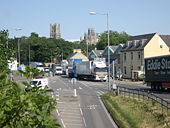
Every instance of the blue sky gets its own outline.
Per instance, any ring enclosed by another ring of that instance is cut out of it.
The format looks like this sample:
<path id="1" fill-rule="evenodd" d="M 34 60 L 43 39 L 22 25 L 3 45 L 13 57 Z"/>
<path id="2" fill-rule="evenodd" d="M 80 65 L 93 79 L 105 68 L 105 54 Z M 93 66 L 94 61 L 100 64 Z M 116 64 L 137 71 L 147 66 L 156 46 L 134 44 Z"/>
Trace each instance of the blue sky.
<path id="1" fill-rule="evenodd" d="M 109 13 L 109 29 L 120 32 L 124 31 L 131 35 L 136 35 L 156 32 L 160 34 L 170 34 L 170 0 L 0 0 L 0 30 L 5 29 L 9 29 L 9 33 L 10 37 L 29 36 L 31 32 L 35 32 L 42 36 L 49 37 L 50 29 L 50 23 L 59 23 L 61 28 L 61 36 L 66 40 L 78 39 L 84 35 L 84 32 L 87 32 L 88 28 L 95 28 L 96 32 L 100 33 L 106 30 L 106 16 L 100 15 L 89 15 L 88 12 L 93 11 L 100 13 Z M 21 28 L 21 31 L 15 31 L 14 28 Z"/>

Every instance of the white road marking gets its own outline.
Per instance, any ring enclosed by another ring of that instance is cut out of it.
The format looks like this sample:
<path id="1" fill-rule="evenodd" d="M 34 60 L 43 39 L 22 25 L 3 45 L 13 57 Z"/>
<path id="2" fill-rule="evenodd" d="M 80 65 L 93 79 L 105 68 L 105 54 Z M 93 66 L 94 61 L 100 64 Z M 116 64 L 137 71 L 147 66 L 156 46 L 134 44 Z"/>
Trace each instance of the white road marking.
<path id="1" fill-rule="evenodd" d="M 84 83 L 79 81 L 80 83 L 86 86 L 86 87 L 91 89 L 91 87 L 90 87 Z"/>
<path id="2" fill-rule="evenodd" d="M 57 77 L 57 79 L 61 81 L 64 85 L 70 88 L 72 87 L 68 86 L 68 84 L 67 84 L 63 81 Z"/>
<path id="3" fill-rule="evenodd" d="M 83 123 L 84 121 L 85 128 L 87 127 L 84 116 L 83 119 Z"/>
<path id="4" fill-rule="evenodd" d="M 79 89 L 81 90 L 82 89 L 79 85 Z"/>
<path id="5" fill-rule="evenodd" d="M 62 119 L 61 120 L 62 124 L 64 128 L 66 128 L 66 127 Z"/>
<path id="6" fill-rule="evenodd" d="M 105 107 L 102 101 L 101 102 L 101 98 L 99 98 L 99 100 L 104 110 L 108 117 L 110 121 L 114 127 L 114 128 L 118 128 L 114 121 L 113 121 L 111 117 L 108 113 L 108 112 Z"/>
<path id="7" fill-rule="evenodd" d="M 60 115 L 60 114 L 57 108 L 56 111 L 58 115 L 59 117 Z"/>
<path id="8" fill-rule="evenodd" d="M 83 117 L 83 113 L 81 108 L 80 107 L 80 112 Z"/>

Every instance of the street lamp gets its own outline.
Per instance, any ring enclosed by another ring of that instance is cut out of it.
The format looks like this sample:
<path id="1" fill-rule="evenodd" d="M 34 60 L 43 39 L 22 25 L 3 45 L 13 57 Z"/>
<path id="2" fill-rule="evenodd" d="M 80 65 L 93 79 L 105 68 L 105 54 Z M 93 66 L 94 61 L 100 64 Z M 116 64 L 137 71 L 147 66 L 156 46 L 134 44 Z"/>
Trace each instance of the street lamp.
<path id="1" fill-rule="evenodd" d="M 18 57 L 19 67 L 20 65 L 20 51 L 19 38 L 18 39 L 18 43 L 17 41 L 18 47 Z M 14 30 L 15 31 L 19 31 L 23 29 L 20 28 L 16 28 L 14 29 L 8 30 L 8 32 Z M 7 33 L 7 49 L 8 47 L 8 39 L 9 33 Z"/>
<path id="2" fill-rule="evenodd" d="M 20 48 L 19 37 L 18 39 L 18 56 L 19 68 L 20 66 Z M 14 29 L 15 31 L 19 31 L 23 29 L 17 28 L 19 29 Z"/>
<path id="3" fill-rule="evenodd" d="M 108 82 L 108 90 L 110 90 L 110 50 L 109 49 L 110 45 L 109 38 L 109 24 L 108 20 L 109 14 L 107 13 L 101 13 L 93 12 L 89 12 L 90 15 L 98 15 L 96 14 L 101 15 L 105 15 L 107 19 L 107 35 L 108 41 L 107 39 L 108 43 L 108 75 L 109 73 Z"/>

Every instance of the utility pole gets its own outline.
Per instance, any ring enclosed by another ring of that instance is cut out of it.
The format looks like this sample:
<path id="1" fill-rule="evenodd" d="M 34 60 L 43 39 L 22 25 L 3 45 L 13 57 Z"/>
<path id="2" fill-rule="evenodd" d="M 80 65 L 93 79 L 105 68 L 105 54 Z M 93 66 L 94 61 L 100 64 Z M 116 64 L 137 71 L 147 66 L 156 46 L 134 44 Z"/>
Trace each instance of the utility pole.
<path id="1" fill-rule="evenodd" d="M 18 56 L 19 66 L 20 68 L 20 48 L 19 37 L 18 39 Z"/>

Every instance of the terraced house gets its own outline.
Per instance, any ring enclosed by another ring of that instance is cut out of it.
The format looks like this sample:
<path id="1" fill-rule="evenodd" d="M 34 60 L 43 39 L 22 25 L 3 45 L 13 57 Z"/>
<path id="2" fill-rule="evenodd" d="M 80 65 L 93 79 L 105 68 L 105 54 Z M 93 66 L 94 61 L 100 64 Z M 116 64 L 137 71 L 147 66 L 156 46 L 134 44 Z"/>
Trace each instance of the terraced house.
<path id="1" fill-rule="evenodd" d="M 159 35 L 156 33 L 150 33 L 152 34 L 147 34 L 143 35 L 133 36 L 126 42 L 121 51 L 121 55 L 122 65 L 121 69 L 123 73 L 123 78 L 125 78 L 132 79 L 134 76 L 133 71 L 137 71 L 140 72 L 144 71 L 144 59 L 150 57 L 165 55 L 170 54 L 170 35 Z M 138 76 L 139 78 L 139 74 L 134 74 Z"/>

